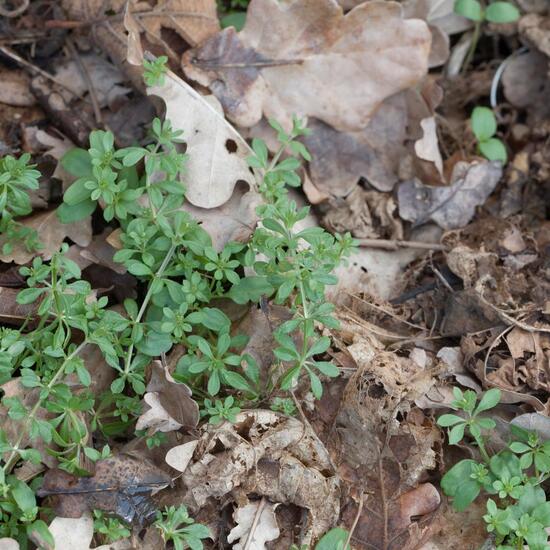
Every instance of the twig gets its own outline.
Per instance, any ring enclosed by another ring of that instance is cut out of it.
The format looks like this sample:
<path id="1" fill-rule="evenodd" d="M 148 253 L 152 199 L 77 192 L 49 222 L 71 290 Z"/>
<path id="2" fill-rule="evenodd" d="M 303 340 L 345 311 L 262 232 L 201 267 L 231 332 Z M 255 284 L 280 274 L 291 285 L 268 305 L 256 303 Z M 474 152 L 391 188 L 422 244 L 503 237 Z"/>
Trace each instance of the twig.
<path id="1" fill-rule="evenodd" d="M 253 536 L 258 523 L 259 523 L 260 518 L 266 503 L 266 498 L 262 497 L 257 509 L 249 532 L 244 546 L 243 550 L 249 550 L 253 540 Z"/>
<path id="2" fill-rule="evenodd" d="M 201 68 L 221 69 L 240 68 L 256 68 L 271 67 L 293 65 L 299 65 L 303 63 L 305 59 L 292 59 L 270 60 L 255 62 L 231 63 L 219 63 L 215 61 L 207 60 L 203 61 L 193 58 L 192 64 Z"/>
<path id="3" fill-rule="evenodd" d="M 94 113 L 95 120 L 98 125 L 102 125 L 103 122 L 97 94 L 88 70 L 82 60 L 71 38 L 68 38 L 66 42 L 69 51 L 75 62 L 78 66 L 88 89 Z"/>
<path id="4" fill-rule="evenodd" d="M 0 46 L 0 52 L 17 63 L 35 73 L 39 74 L 45 78 L 57 84 L 70 93 L 74 96 L 80 99 L 84 99 L 82 95 L 78 94 L 69 88 L 63 83 L 54 76 L 50 74 L 24 59 L 10 49 L 4 46 Z"/>
<path id="5" fill-rule="evenodd" d="M 364 494 L 362 491 L 357 512 L 345 543 L 344 546 L 344 550 L 347 550 L 349 544 L 350 546 L 352 537 L 357 525 L 363 509 L 364 501 Z"/>
<path id="6" fill-rule="evenodd" d="M 441 251 L 446 251 L 447 247 L 439 243 L 428 243 L 417 241 L 411 241 L 392 239 L 388 240 L 384 239 L 356 239 L 360 247 L 371 248 L 377 248 L 389 250 L 397 250 L 401 248 L 411 248 Z"/>
<path id="7" fill-rule="evenodd" d="M 0 5 L 0 15 L 4 17 L 13 18 L 18 16 L 25 12 L 29 6 L 31 0 L 22 0 L 21 5 L 13 10 L 9 10 L 3 6 L 3 1 Z"/>

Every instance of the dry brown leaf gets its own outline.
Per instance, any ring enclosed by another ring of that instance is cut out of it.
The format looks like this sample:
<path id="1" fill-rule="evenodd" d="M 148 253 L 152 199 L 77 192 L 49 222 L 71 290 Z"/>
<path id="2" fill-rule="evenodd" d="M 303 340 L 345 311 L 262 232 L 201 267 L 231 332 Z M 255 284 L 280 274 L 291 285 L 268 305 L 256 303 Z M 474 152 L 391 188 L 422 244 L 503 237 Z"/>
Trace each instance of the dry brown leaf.
<path id="1" fill-rule="evenodd" d="M 280 534 L 275 513 L 275 505 L 269 502 L 261 501 L 257 501 L 238 508 L 233 512 L 233 518 L 237 524 L 229 533 L 227 540 L 230 543 L 237 541 L 232 547 L 233 550 L 242 550 L 245 548 L 249 550 L 266 550 L 265 542 L 276 540 Z M 257 514 L 259 514 L 259 519 L 255 519 Z M 254 531 L 250 531 L 254 525 Z"/>
<path id="2" fill-rule="evenodd" d="M 193 429 L 197 425 L 199 418 L 199 411 L 197 403 L 191 397 L 191 391 L 185 384 L 176 382 L 162 365 L 161 361 L 154 361 L 151 365 L 151 374 L 144 400 L 149 407 L 138 419 L 136 426 L 137 430 L 149 429 L 153 433 L 158 431 L 167 432 L 182 428 Z"/>
<path id="3" fill-rule="evenodd" d="M 175 446 L 168 451 L 165 458 L 167 464 L 173 468 L 181 472 L 184 472 L 188 465 L 198 444 L 198 440 L 190 441 L 181 445 Z"/>
<path id="4" fill-rule="evenodd" d="M 407 154 L 404 145 L 407 133 L 408 115 L 404 94 L 399 94 L 383 102 L 365 129 L 357 132 L 339 132 L 323 122 L 314 119 L 309 121 L 308 126 L 313 132 L 304 138 L 304 143 L 313 157 L 309 165 L 309 173 L 313 183 L 321 192 L 340 197 L 345 197 L 354 189 L 361 177 L 365 178 L 369 184 L 381 191 L 391 191 L 398 180 L 399 161 Z"/>
<path id="5" fill-rule="evenodd" d="M 278 119 L 285 127 L 290 127 L 292 115 L 315 117 L 339 130 L 356 131 L 364 128 L 378 107 L 386 98 L 419 82 L 426 75 L 431 38 L 427 25 L 421 20 L 403 20 L 400 6 L 396 3 L 375 1 L 363 3 L 344 16 L 342 8 L 333 0 L 295 0 L 283 3 L 273 0 L 252 0 L 248 9 L 245 28 L 238 34 L 230 27 L 205 42 L 199 49 L 184 54 L 184 70 L 188 76 L 209 87 L 221 102 L 229 118 L 242 127 L 254 126 L 262 117 Z"/>
<path id="6" fill-rule="evenodd" d="M 77 477 L 58 469 L 48 470 L 44 477 L 43 484 L 36 494 L 42 497 L 51 496 L 57 515 L 69 518 L 79 518 L 87 511 L 97 509 L 117 515 L 125 521 L 141 524 L 156 512 L 150 497 L 152 493 L 167 486 L 171 481 L 170 477 L 147 460 L 121 453 L 109 458 L 97 461 L 94 477 Z"/>
<path id="7" fill-rule="evenodd" d="M 408 181 L 400 185 L 398 191 L 399 211 L 402 218 L 411 221 L 416 225 L 432 220 L 445 229 L 459 228 L 465 226 L 473 217 L 477 206 L 483 205 L 499 181 L 502 175 L 502 166 L 500 162 L 482 161 L 469 164 L 465 162 L 458 162 L 453 170 L 452 183 L 445 187 L 429 187 L 416 180 Z"/>
<path id="8" fill-rule="evenodd" d="M 57 251 L 67 236 L 79 245 L 85 247 L 90 243 L 92 235 L 91 219 L 84 220 L 68 224 L 63 224 L 58 218 L 54 209 L 50 211 L 41 212 L 19 220 L 24 226 L 36 230 L 40 241 L 44 246 L 37 251 L 39 256 L 46 260 L 50 259 L 53 254 Z M 5 254 L 0 254 L 0 260 L 4 262 L 14 262 L 18 264 L 24 264 L 28 262 L 37 255 L 37 252 L 29 252 L 25 247 L 23 243 L 15 242 L 11 253 Z M 5 240 L 0 238 L 0 251 Z"/>
<path id="9" fill-rule="evenodd" d="M 94 533 L 93 519 L 88 513 L 79 518 L 56 517 L 49 525 L 50 532 L 54 538 L 55 543 L 54 546 L 55 550 L 90 550 L 90 546 Z"/>
<path id="10" fill-rule="evenodd" d="M 183 130 L 182 138 L 186 145 L 186 151 L 189 156 L 183 179 L 186 189 L 186 199 L 194 206 L 204 208 L 214 208 L 222 205 L 230 199 L 237 182 L 242 180 L 248 183 L 251 188 L 255 187 L 255 180 L 245 159 L 252 152 L 242 137 L 225 119 L 220 104 L 214 96 L 202 96 L 176 75 L 168 71 L 165 77 L 165 85 L 148 88 L 148 93 L 162 98 L 166 104 L 166 119 L 170 121 L 174 130 Z"/>
<path id="11" fill-rule="evenodd" d="M 423 131 L 423 137 L 415 142 L 415 152 L 419 158 L 433 163 L 435 166 L 442 180 L 443 180 L 443 162 L 439 148 L 438 140 L 435 117 L 423 118 L 420 123 Z"/>
<path id="12" fill-rule="evenodd" d="M 0 81 L 2 84 L 0 87 L 0 103 L 16 106 L 32 106 L 36 101 L 29 88 L 30 79 L 24 72 L 13 70 L 8 70 L 2 69 L 0 72 Z"/>

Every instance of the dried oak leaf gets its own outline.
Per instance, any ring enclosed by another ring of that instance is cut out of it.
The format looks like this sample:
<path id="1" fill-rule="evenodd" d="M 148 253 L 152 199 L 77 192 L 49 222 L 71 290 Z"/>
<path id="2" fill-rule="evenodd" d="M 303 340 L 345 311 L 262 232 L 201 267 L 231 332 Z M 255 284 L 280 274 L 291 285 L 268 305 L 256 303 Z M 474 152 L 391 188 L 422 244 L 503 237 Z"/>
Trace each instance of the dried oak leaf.
<path id="1" fill-rule="evenodd" d="M 36 230 L 39 239 L 43 246 L 38 250 L 38 254 L 45 260 L 49 260 L 58 249 L 67 237 L 81 246 L 85 247 L 90 243 L 92 236 L 91 219 L 83 220 L 74 223 L 64 224 L 58 218 L 55 210 L 37 213 L 20 220 L 25 227 Z M 14 243 L 13 249 L 10 253 L 4 254 L 0 254 L 0 261 L 7 262 L 14 262 L 18 264 L 24 264 L 28 262 L 37 255 L 37 252 L 27 250 L 23 243 L 18 241 Z M 0 238 L 0 251 L 6 239 Z"/>
<path id="2" fill-rule="evenodd" d="M 469 164 L 465 162 L 458 162 L 453 170 L 452 183 L 445 187 L 429 187 L 416 180 L 407 181 L 400 185 L 398 192 L 399 211 L 402 218 L 419 225 L 432 220 L 445 229 L 455 229 L 467 225 L 474 215 L 476 207 L 484 204 L 486 200 L 494 189 L 502 176 L 502 166 L 500 162 L 494 162 L 482 161 Z"/>
<path id="3" fill-rule="evenodd" d="M 355 131 L 363 129 L 384 99 L 417 83 L 427 72 L 431 37 L 426 22 L 414 19 L 404 21 L 399 4 L 391 2 L 364 2 L 345 15 L 335 0 L 293 0 L 285 2 L 274 0 L 252 0 L 249 5 L 245 27 L 239 34 L 231 27 L 212 37 L 195 50 L 184 53 L 183 66 L 187 76 L 209 87 L 221 102 L 228 117 L 240 126 L 249 127 L 259 122 L 263 115 L 279 120 L 285 126 L 290 126 L 292 114 L 315 117 L 341 131 Z"/>
<path id="4" fill-rule="evenodd" d="M 158 431 L 167 432 L 182 428 L 191 429 L 195 428 L 199 419 L 199 410 L 198 405 L 191 397 L 192 393 L 188 386 L 182 383 L 177 383 L 159 361 L 152 361 L 150 378 L 144 400 L 149 407 L 138 419 L 136 426 L 137 430 L 149 430 L 153 433 Z"/>
<path id="5" fill-rule="evenodd" d="M 236 184 L 241 180 L 249 184 L 250 188 L 255 187 L 255 179 L 248 167 L 246 157 L 250 155 L 251 150 L 239 133 L 225 120 L 221 106 L 214 96 L 202 96 L 176 75 L 168 71 L 165 77 L 164 85 L 148 88 L 148 93 L 162 98 L 166 104 L 166 119 L 170 121 L 174 130 L 183 130 L 182 138 L 186 145 L 186 151 L 189 156 L 183 180 L 186 188 L 186 198 L 193 206 L 207 209 L 221 206 L 231 198 Z"/>
<path id="6" fill-rule="evenodd" d="M 186 469 L 181 478 L 188 490 L 184 499 L 192 508 L 200 508 L 210 497 L 219 498 L 240 487 L 247 492 L 266 497 L 274 502 L 291 503 L 307 509 L 310 514 L 304 542 L 310 542 L 332 526 L 339 516 L 339 482 L 326 449 L 312 430 L 296 419 L 268 410 L 255 410 L 240 413 L 235 424 L 216 427 L 207 425 L 195 452 L 196 459 Z"/>
<path id="7" fill-rule="evenodd" d="M 275 505 L 264 500 L 250 503 L 235 510 L 233 514 L 233 518 L 237 524 L 230 532 L 227 539 L 230 544 L 238 540 L 239 541 L 232 545 L 233 550 L 243 550 L 245 547 L 250 550 L 266 550 L 265 542 L 276 540 L 280 534 L 275 513 Z M 259 514 L 259 519 L 255 519 L 257 514 Z"/>
<path id="8" fill-rule="evenodd" d="M 41 497 L 51 496 L 57 516 L 79 518 L 87 511 L 98 509 L 118 516 L 129 523 L 134 522 L 141 525 L 156 512 L 155 507 L 150 495 L 171 483 L 171 477 L 148 461 L 126 454 L 118 454 L 106 459 L 96 462 L 94 477 L 77 477 L 58 469 L 51 469 L 45 474 L 42 486 L 36 493 Z"/>

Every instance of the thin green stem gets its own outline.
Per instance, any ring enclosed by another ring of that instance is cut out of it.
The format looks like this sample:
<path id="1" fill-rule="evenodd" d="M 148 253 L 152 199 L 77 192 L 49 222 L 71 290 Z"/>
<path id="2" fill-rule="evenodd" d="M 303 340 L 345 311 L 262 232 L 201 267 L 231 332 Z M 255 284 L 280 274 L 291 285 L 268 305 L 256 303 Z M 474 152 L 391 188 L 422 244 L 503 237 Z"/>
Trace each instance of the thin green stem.
<path id="1" fill-rule="evenodd" d="M 50 392 L 46 391 L 44 397 L 39 398 L 25 419 L 20 435 L 14 446 L 10 455 L 3 468 L 4 473 L 8 474 L 17 462 L 18 459 L 17 452 L 23 440 L 27 434 L 29 424 L 35 417 L 39 409 Z M 47 385 L 45 389 L 50 390 L 64 373 L 67 364 L 83 349 L 88 342 L 85 339 L 81 344 L 76 347 L 65 359 L 55 374 Z"/>
<path id="2" fill-rule="evenodd" d="M 149 285 L 148 290 L 139 310 L 135 320 L 134 319 L 134 324 L 138 324 L 141 320 L 145 312 L 152 295 L 153 281 L 161 277 L 173 256 L 176 249 L 176 245 L 172 245 L 159 268 L 153 279 Z M 124 378 L 129 374 L 134 347 L 134 342 L 132 342 L 129 347 L 126 357 L 124 372 Z"/>
<path id="3" fill-rule="evenodd" d="M 475 24 L 471 42 L 466 58 L 462 67 L 462 73 L 466 72 L 470 64 L 478 44 L 481 29 L 482 21 L 476 21 Z"/>

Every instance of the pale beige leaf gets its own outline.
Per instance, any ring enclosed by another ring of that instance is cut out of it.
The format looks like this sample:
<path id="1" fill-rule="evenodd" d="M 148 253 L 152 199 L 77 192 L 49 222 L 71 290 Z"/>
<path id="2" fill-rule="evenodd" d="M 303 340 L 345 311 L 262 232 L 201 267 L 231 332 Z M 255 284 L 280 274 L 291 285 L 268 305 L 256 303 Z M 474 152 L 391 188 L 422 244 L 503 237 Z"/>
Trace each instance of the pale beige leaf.
<path id="1" fill-rule="evenodd" d="M 434 164 L 441 178 L 443 179 L 443 162 L 439 148 L 435 117 L 432 116 L 421 120 L 420 124 L 423 131 L 423 137 L 415 142 L 415 151 L 418 157 Z"/>
<path id="2" fill-rule="evenodd" d="M 148 88 L 148 93 L 162 98 L 166 104 L 166 119 L 170 121 L 174 130 L 183 130 L 183 138 L 187 146 L 186 151 L 189 157 L 183 179 L 186 190 L 186 198 L 192 205 L 203 208 L 215 208 L 227 202 L 230 198 L 237 182 L 241 180 L 247 182 L 251 187 L 255 187 L 255 180 L 247 165 L 246 158 L 252 152 L 243 138 L 225 119 L 220 105 L 214 96 L 203 97 L 180 78 L 168 70 L 164 85 Z"/>
<path id="3" fill-rule="evenodd" d="M 221 102 L 229 118 L 241 126 L 249 127 L 259 122 L 263 114 L 268 118 L 275 118 L 288 128 L 293 114 L 300 117 L 313 116 L 342 131 L 352 131 L 364 128 L 378 107 L 387 97 L 417 84 L 427 71 L 431 37 L 427 24 L 419 19 L 403 19 L 400 5 L 394 2 L 364 2 L 345 15 L 335 0 L 292 0 L 284 3 L 274 0 L 252 0 L 249 6 L 245 28 L 238 34 L 230 27 L 208 40 L 198 49 L 184 54 L 184 70 L 188 76 L 211 88 Z"/>
<path id="4" fill-rule="evenodd" d="M 55 541 L 55 550 L 89 550 L 94 531 L 93 526 L 93 520 L 89 514 L 85 514 L 81 517 L 76 519 L 72 518 L 56 517 L 48 527 Z"/>
<path id="5" fill-rule="evenodd" d="M 140 27 L 130 10 L 130 3 L 127 3 L 125 7 L 123 24 L 128 33 L 128 40 L 127 61 L 133 65 L 142 65 L 143 59 L 143 52 L 140 37 Z"/>
<path id="6" fill-rule="evenodd" d="M 63 224 L 58 218 L 55 210 L 35 214 L 23 219 L 18 220 L 25 226 L 36 230 L 40 241 L 44 246 L 37 252 L 28 252 L 22 242 L 18 242 L 14 243 L 12 252 L 8 254 L 0 254 L 0 260 L 4 262 L 14 262 L 18 264 L 25 264 L 38 254 L 46 261 L 52 257 L 53 253 L 57 251 L 67 236 L 80 246 L 86 246 L 90 243 L 92 235 L 91 218 L 68 224 Z M 0 251 L 6 239 L 0 238 Z"/>
<path id="7" fill-rule="evenodd" d="M 247 504 L 247 505 L 237 508 L 233 514 L 233 518 L 237 524 L 230 532 L 227 539 L 229 543 L 240 541 L 232 546 L 233 550 L 242 550 L 246 547 L 250 550 L 266 550 L 265 542 L 275 540 L 279 537 L 280 533 L 275 512 L 275 507 L 272 503 L 264 501 L 263 507 L 258 501 Z M 254 531 L 250 534 L 257 513 L 261 514 L 254 527 Z M 262 506 L 260 511 L 259 506 Z"/>
<path id="8" fill-rule="evenodd" d="M 173 468 L 181 472 L 184 472 L 188 465 L 192 457 L 199 440 L 194 440 L 172 448 L 167 453 L 165 459 L 167 464 Z"/>

